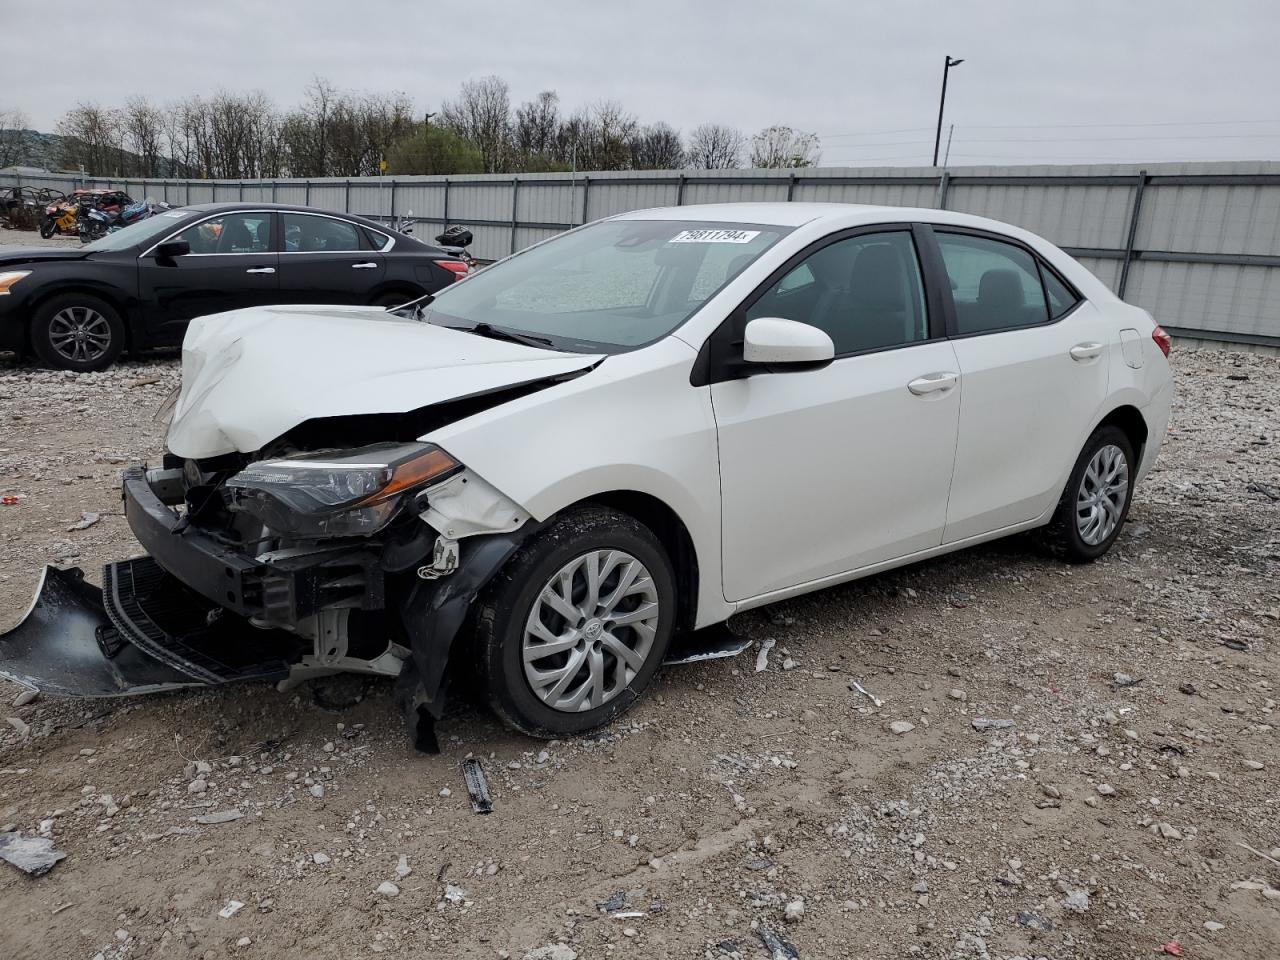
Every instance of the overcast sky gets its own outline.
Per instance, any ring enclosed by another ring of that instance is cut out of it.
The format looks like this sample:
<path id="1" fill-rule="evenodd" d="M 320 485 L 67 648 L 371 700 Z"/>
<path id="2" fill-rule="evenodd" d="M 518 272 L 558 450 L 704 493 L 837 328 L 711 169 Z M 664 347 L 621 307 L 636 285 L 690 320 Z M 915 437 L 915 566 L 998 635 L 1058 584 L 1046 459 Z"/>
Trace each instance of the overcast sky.
<path id="1" fill-rule="evenodd" d="M 218 89 L 261 89 L 283 107 L 294 103 L 315 74 L 353 91 L 405 91 L 420 110 L 435 109 L 466 79 L 497 73 L 510 83 L 514 102 L 554 88 L 566 110 L 601 99 L 617 99 L 644 121 L 665 120 L 684 130 L 704 121 L 726 122 L 750 133 L 777 122 L 821 135 L 824 165 L 929 163 L 944 55 L 966 59 L 951 72 L 946 123 L 955 125 L 951 164 L 1280 158 L 1280 2 L 1272 0 L 980 0 L 857 2 L 833 0 L 644 0 L 557 0 L 551 4 L 517 0 L 211 0 L 47 1 L 4 4 L 4 54 L 0 61 L 0 108 L 20 107 L 40 130 L 52 131 L 61 114 L 79 100 L 116 104 L 138 92 L 160 101 Z M 115 28 L 85 32 L 73 26 L 104 23 Z"/>

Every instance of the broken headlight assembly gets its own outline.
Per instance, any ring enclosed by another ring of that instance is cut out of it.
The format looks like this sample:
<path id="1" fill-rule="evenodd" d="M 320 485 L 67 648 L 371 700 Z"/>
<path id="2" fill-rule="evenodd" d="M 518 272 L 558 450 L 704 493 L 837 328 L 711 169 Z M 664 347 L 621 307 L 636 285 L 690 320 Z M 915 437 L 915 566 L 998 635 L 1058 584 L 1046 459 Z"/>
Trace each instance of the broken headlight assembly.
<path id="1" fill-rule="evenodd" d="M 384 528 L 399 512 L 409 497 L 426 487 L 459 471 L 462 465 L 433 444 L 413 443 L 405 444 L 377 444 L 356 449 L 304 454 L 252 463 L 226 481 L 232 508 L 251 514 L 275 533 L 300 538 L 369 536 Z"/>

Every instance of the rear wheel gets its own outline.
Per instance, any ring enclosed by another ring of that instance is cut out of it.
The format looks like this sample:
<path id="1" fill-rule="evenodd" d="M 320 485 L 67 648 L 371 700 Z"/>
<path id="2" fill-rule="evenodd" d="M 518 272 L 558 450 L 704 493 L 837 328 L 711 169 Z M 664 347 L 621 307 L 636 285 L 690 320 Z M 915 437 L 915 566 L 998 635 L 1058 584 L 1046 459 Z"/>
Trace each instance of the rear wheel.
<path id="1" fill-rule="evenodd" d="M 124 326 L 117 312 L 106 302 L 87 294 L 72 293 L 52 298 L 37 308 L 31 326 L 31 346 L 42 361 L 55 368 L 85 372 L 105 369 L 117 359 L 124 347 Z"/>
<path id="2" fill-rule="evenodd" d="M 1069 562 L 1090 562 L 1106 553 L 1119 535 L 1130 506 L 1136 466 L 1133 448 L 1126 434 L 1117 427 L 1107 425 L 1096 430 L 1086 443 L 1074 467 L 1053 519 L 1045 531 L 1047 544 L 1055 554 Z"/>
<path id="3" fill-rule="evenodd" d="M 509 726 L 533 736 L 550 737 L 585 732 L 620 715 L 645 691 L 664 659 L 673 632 L 676 601 L 673 569 L 664 549 L 649 529 L 629 515 L 601 508 L 586 508 L 565 514 L 514 555 L 489 588 L 478 607 L 477 626 L 481 673 L 492 708 Z"/>

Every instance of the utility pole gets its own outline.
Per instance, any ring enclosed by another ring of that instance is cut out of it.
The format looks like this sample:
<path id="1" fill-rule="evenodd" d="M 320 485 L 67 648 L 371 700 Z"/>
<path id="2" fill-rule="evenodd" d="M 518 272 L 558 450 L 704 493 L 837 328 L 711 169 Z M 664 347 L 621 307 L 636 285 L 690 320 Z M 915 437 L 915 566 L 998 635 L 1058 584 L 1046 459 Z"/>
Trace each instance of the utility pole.
<path id="1" fill-rule="evenodd" d="M 429 130 L 431 118 L 438 115 L 438 112 L 426 112 L 424 115 L 424 127 Z"/>
<path id="2" fill-rule="evenodd" d="M 954 59 L 948 54 L 945 58 L 944 70 L 935 139 L 935 145 L 933 155 L 932 166 L 937 167 L 941 137 L 941 133 L 946 95 L 948 75 L 950 69 L 964 62 L 964 59 Z"/>

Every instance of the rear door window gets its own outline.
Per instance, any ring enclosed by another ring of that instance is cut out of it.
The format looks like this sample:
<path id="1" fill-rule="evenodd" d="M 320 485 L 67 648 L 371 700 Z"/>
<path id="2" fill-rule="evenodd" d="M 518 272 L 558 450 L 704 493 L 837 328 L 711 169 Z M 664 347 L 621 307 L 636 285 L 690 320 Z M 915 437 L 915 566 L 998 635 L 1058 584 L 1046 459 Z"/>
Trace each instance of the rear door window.
<path id="1" fill-rule="evenodd" d="M 1034 257 L 1020 246 L 984 237 L 942 232 L 934 230 L 949 279 L 955 307 L 957 334 L 966 335 L 1017 329 L 1047 323 L 1050 317 L 1037 263 Z"/>
<path id="2" fill-rule="evenodd" d="M 284 212 L 282 216 L 286 252 L 292 253 L 305 252 L 341 252 L 358 251 L 365 248 L 361 238 L 361 233 L 355 225 L 345 221 L 324 217 Z"/>

